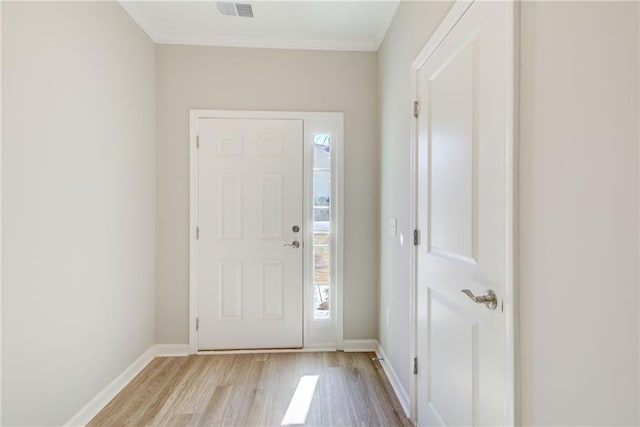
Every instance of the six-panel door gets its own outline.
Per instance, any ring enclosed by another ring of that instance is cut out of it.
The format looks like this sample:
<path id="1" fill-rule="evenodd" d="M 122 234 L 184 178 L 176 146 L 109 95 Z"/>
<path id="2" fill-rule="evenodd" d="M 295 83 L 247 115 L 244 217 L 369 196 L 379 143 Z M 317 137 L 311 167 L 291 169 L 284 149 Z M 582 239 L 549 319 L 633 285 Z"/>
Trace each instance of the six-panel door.
<path id="1" fill-rule="evenodd" d="M 200 118 L 198 122 L 199 147 L 198 152 L 198 220 L 199 226 L 197 279 L 199 328 L 198 333 L 198 350 L 277 348 L 298 348 L 303 346 L 303 249 L 291 243 L 303 241 L 303 120 L 217 119 Z"/>

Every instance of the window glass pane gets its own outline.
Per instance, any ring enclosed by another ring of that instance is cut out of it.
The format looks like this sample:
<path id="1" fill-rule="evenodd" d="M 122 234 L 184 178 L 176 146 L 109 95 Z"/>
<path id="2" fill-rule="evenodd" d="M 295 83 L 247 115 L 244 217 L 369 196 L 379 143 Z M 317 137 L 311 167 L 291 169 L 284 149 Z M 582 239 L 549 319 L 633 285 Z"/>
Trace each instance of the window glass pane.
<path id="1" fill-rule="evenodd" d="M 329 245 L 330 243 L 330 233 L 321 231 L 318 231 L 314 232 L 314 245 L 317 246 Z"/>
<path id="2" fill-rule="evenodd" d="M 331 170 L 323 170 L 321 171 L 314 171 L 313 175 L 314 187 L 314 206 L 330 206 L 331 188 Z"/>
<path id="3" fill-rule="evenodd" d="M 330 212 L 329 208 L 314 208 L 314 229 L 326 229 L 328 232 L 330 228 Z"/>
<path id="4" fill-rule="evenodd" d="M 315 134 L 314 137 L 314 169 L 331 169 L 330 141 L 330 134 Z"/>
<path id="5" fill-rule="evenodd" d="M 330 247 L 326 246 L 314 246 L 314 283 L 326 283 L 330 282 Z"/>
<path id="6" fill-rule="evenodd" d="M 313 273 L 314 289 L 314 320 L 330 319 L 331 273 L 331 154 L 331 135 L 327 133 L 313 135 L 314 146 L 313 181 L 313 218 L 314 222 L 313 237 L 314 269 Z"/>
<path id="7" fill-rule="evenodd" d="M 314 319 L 318 320 L 330 318 L 330 287 L 327 285 L 314 285 Z"/>

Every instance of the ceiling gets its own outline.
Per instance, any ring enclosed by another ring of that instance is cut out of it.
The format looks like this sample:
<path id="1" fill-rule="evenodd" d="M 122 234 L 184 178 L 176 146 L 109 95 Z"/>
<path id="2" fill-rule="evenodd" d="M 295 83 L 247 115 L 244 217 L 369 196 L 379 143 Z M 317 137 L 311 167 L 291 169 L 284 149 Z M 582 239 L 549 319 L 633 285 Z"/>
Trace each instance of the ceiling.
<path id="1" fill-rule="evenodd" d="M 218 10 L 216 1 L 129 1 L 119 0 L 120 4 L 154 41 L 161 44 L 175 44 L 300 49 L 374 51 L 378 49 L 396 10 L 400 0 L 365 0 L 343 1 L 309 0 L 270 1 L 266 0 L 238 0 L 252 5 L 254 17 L 222 16 Z"/>

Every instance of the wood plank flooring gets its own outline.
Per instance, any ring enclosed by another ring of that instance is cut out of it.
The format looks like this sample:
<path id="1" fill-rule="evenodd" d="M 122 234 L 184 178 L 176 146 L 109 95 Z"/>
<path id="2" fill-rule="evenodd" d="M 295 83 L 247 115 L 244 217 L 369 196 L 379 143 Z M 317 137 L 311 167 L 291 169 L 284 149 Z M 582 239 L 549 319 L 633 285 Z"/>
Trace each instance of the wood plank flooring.
<path id="1" fill-rule="evenodd" d="M 130 426 L 157 425 L 180 426 L 280 426 L 300 379 L 306 375 L 317 375 L 318 379 L 304 425 L 315 426 L 411 426 L 402 409 L 379 363 L 373 361 L 374 353 L 319 352 L 315 353 L 281 353 L 218 355 L 193 355 L 186 357 L 174 357 L 156 358 L 90 422 L 89 426 Z"/>

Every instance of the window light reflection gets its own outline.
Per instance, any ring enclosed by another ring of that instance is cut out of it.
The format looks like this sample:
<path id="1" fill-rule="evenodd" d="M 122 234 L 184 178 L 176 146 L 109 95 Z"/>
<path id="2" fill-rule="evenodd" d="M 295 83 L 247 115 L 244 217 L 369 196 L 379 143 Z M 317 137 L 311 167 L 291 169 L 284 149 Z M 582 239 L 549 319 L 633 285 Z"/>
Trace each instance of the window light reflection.
<path id="1" fill-rule="evenodd" d="M 317 375 L 305 375 L 300 379 L 286 412 L 281 422 L 281 426 L 296 425 L 301 425 L 305 424 L 307 416 L 316 387 L 319 376 Z"/>

